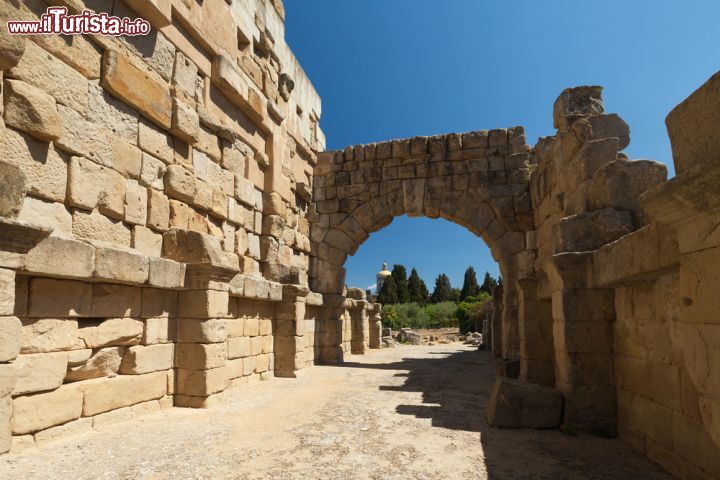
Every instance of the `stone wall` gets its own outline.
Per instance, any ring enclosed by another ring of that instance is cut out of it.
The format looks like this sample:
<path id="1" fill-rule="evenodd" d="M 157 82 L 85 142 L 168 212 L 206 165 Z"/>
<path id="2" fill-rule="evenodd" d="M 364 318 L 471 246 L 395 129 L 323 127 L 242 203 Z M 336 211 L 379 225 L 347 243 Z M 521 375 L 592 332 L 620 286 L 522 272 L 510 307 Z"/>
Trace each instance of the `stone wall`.
<path id="1" fill-rule="evenodd" d="M 320 99 L 284 41 L 284 12 L 281 1 L 255 0 L 62 1 L 0 2 L 0 16 L 5 19 L 36 20 L 49 5 L 62 4 L 75 14 L 86 7 L 117 16 L 146 18 L 154 26 L 150 35 L 139 37 L 0 37 L 0 69 L 2 73 L 0 188 L 0 453 L 47 441 L 59 436 L 168 407 L 206 407 L 231 386 L 275 375 L 290 376 L 321 358 L 336 360 L 338 341 L 323 326 L 327 308 L 324 297 L 307 289 L 310 247 L 308 212 L 316 154 L 324 145 Z M 362 313 L 368 305 L 349 303 L 358 319 L 348 325 L 364 336 Z"/>

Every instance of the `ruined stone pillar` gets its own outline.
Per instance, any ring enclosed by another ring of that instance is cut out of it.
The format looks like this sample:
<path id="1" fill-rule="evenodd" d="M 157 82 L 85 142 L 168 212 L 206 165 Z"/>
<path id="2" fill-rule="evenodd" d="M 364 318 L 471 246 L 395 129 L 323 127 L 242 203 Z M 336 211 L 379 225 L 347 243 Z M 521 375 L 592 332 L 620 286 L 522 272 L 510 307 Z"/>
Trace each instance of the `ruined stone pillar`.
<path id="1" fill-rule="evenodd" d="M 356 308 L 351 311 L 352 332 L 351 333 L 351 352 L 354 354 L 365 354 L 370 347 L 369 343 L 370 337 L 370 324 L 366 300 L 360 300 L 356 302 Z"/>
<path id="2" fill-rule="evenodd" d="M 11 270 L 0 269 L 0 453 L 10 452 L 12 441 L 12 413 L 13 407 L 11 394 L 17 379 L 15 369 L 11 362 L 17 357 L 20 351 L 20 343 L 21 323 L 19 319 L 14 316 L 15 294 L 15 272 Z"/>
<path id="3" fill-rule="evenodd" d="M 515 268 L 501 263 L 501 272 L 503 280 L 502 300 L 503 298 L 502 321 L 501 327 L 502 333 L 502 358 L 507 359 L 519 357 L 520 350 L 518 329 L 519 325 L 518 297 L 517 284 L 517 273 Z"/>
<path id="4" fill-rule="evenodd" d="M 491 341 L 493 354 L 496 358 L 500 358 L 502 355 L 502 332 L 501 325 L 503 313 L 503 286 L 500 285 L 493 288 L 493 307 L 491 325 Z"/>
<path id="5" fill-rule="evenodd" d="M 554 290 L 552 300 L 553 333 L 555 356 L 555 388 L 565 395 L 563 427 L 569 431 L 583 431 L 594 433 L 614 434 L 616 430 L 617 416 L 615 378 L 613 364 L 613 324 L 615 320 L 614 289 L 588 288 L 587 284 L 591 253 L 567 253 L 553 256 L 552 267 L 547 270 L 552 273 Z"/>
<path id="6" fill-rule="evenodd" d="M 537 281 L 529 279 L 518 281 L 519 301 L 520 347 L 521 364 L 520 369 L 520 378 L 525 381 L 547 386 L 554 386 L 554 370 L 552 301 L 548 300 L 541 300 L 537 298 Z"/>
<path id="7" fill-rule="evenodd" d="M 320 358 L 323 363 L 342 363 L 347 353 L 343 347 L 343 340 L 345 317 L 345 302 L 346 298 L 342 295 L 324 294 L 323 299 L 324 311 L 320 328 L 320 347 L 321 351 Z"/>
<path id="8" fill-rule="evenodd" d="M 296 372 L 305 367 L 304 342 L 304 330 L 306 307 L 305 297 L 309 294 L 309 289 L 293 285 L 286 285 L 283 289 L 283 301 L 276 308 L 276 320 L 274 346 L 275 358 L 275 375 L 279 377 L 288 377 L 293 378 L 297 376 Z"/>
<path id="9" fill-rule="evenodd" d="M 376 349 L 381 348 L 382 332 L 382 325 L 380 311 L 381 313 L 381 304 L 373 304 L 369 310 L 369 347 L 372 349 Z"/>

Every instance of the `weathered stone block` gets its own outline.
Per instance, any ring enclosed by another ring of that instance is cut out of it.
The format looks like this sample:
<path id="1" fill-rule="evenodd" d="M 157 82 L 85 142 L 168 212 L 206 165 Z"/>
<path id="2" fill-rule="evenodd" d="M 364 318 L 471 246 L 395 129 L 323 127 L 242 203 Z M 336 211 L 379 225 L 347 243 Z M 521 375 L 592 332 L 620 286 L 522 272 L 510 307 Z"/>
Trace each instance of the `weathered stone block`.
<path id="1" fill-rule="evenodd" d="M 129 249 L 128 250 L 97 245 L 95 255 L 95 265 L 94 276 L 100 278 L 124 282 L 137 283 L 141 284 L 147 282 L 149 271 L 149 262 L 146 256 Z"/>
<path id="2" fill-rule="evenodd" d="M 227 348 L 228 358 L 232 359 L 248 357 L 251 353 L 251 344 L 250 337 L 234 337 L 228 339 Z"/>
<path id="3" fill-rule="evenodd" d="M 179 165 L 170 165 L 167 169 L 164 179 L 165 185 L 165 190 L 170 197 L 189 203 L 194 203 L 198 187 L 195 177 L 190 171 Z"/>
<path id="4" fill-rule="evenodd" d="M 124 220 L 126 184 L 125 178 L 117 172 L 109 168 L 100 165 L 81 157 L 72 157 L 69 165 L 68 188 L 68 202 L 70 206 L 91 210 L 98 207 L 101 212 L 118 220 Z"/>
<path id="5" fill-rule="evenodd" d="M 206 396 L 223 391 L 227 388 L 228 379 L 226 367 L 221 367 L 208 370 L 201 370 L 177 369 L 177 391 L 183 395 L 194 396 Z"/>
<path id="6" fill-rule="evenodd" d="M 96 378 L 109 377 L 114 376 L 118 373 L 123 357 L 123 349 L 120 347 L 112 347 L 108 348 L 104 348 L 94 352 L 87 361 L 80 365 L 69 368 L 65 378 L 65 382 L 74 382 Z"/>
<path id="7" fill-rule="evenodd" d="M 156 372 L 144 375 L 119 376 L 112 378 L 92 380 L 87 382 L 83 385 L 84 389 L 83 416 L 91 416 L 128 406 L 164 397 L 167 391 L 167 376 L 165 372 Z"/>
<path id="8" fill-rule="evenodd" d="M 227 363 L 228 355 L 228 344 L 224 342 L 222 343 L 207 344 L 193 343 L 181 343 L 177 344 L 175 359 L 175 367 L 182 368 L 197 370 L 203 370 L 221 367 Z"/>
<path id="9" fill-rule="evenodd" d="M 20 351 L 21 347 L 21 331 L 22 325 L 19 319 L 15 317 L 0 317 L 0 362 L 7 362 L 16 358 Z"/>
<path id="10" fill-rule="evenodd" d="M 21 81 L 7 80 L 5 84 L 5 94 L 4 118 L 6 125 L 25 132 L 41 141 L 50 141 L 59 138 L 63 131 L 63 122 L 57 111 L 55 99 L 41 90 L 31 85 Z"/>
<path id="11" fill-rule="evenodd" d="M 181 230 L 171 230 L 164 235 L 163 240 L 163 257 L 185 263 L 210 263 L 216 265 L 222 265 L 222 249 L 219 242 L 216 238 L 209 235 L 191 231 Z"/>
<path id="12" fill-rule="evenodd" d="M 61 318 L 91 316 L 92 287 L 90 284 L 74 281 L 37 278 L 32 280 L 30 284 L 29 307 L 29 317 Z"/>
<path id="13" fill-rule="evenodd" d="M 61 104 L 66 105 L 80 113 L 85 113 L 88 101 L 88 82 L 84 76 L 68 65 L 33 42 L 26 42 L 25 52 L 16 66 L 7 72 L 7 78 L 17 78 L 37 87 L 53 96 Z"/>
<path id="14" fill-rule="evenodd" d="M 159 345 L 141 346 L 134 346 L 129 348 L 123 357 L 119 373 L 131 375 L 135 375 L 168 370 L 174 367 L 174 353 L 175 345 L 171 344 L 157 344 Z"/>
<path id="15" fill-rule="evenodd" d="M 125 222 L 141 226 L 145 225 L 147 220 L 148 189 L 141 185 L 135 180 L 128 180 L 126 183 L 126 190 L 124 204 L 124 218 Z"/>
<path id="16" fill-rule="evenodd" d="M 154 122 L 166 129 L 171 128 L 172 110 L 172 101 L 168 85 L 161 78 L 157 78 L 155 73 L 141 69 L 127 57 L 117 51 L 109 49 L 103 54 L 103 72 L 102 85 L 116 95 L 137 109 Z"/>
<path id="17" fill-rule="evenodd" d="M 141 310 L 141 290 L 135 287 L 111 284 L 102 284 L 98 283 L 93 285 L 93 294 L 91 315 L 94 317 L 136 317 L 140 316 Z"/>
<path id="18" fill-rule="evenodd" d="M 69 350 L 77 344 L 78 336 L 78 325 L 76 320 L 35 319 L 26 319 L 22 321 L 21 344 L 21 353 L 25 354 L 40 353 Z"/>
<path id="19" fill-rule="evenodd" d="M 83 322 L 79 324 L 78 336 L 85 344 L 86 348 L 98 348 L 108 346 L 120 346 L 135 345 L 139 344 L 143 334 L 143 322 L 141 321 L 128 318 L 116 318 L 97 322 Z"/>
<path id="20" fill-rule="evenodd" d="M 634 222 L 631 212 L 625 212 L 608 208 L 598 211 L 564 218 L 553 227 L 553 243 L 555 253 L 591 251 L 612 242 L 634 230 Z"/>
<path id="21" fill-rule="evenodd" d="M 22 207 L 17 219 L 21 221 L 40 226 L 45 227 L 60 234 L 68 235 L 72 234 L 72 217 L 68 210 L 62 203 L 48 202 L 28 196 L 21 200 Z M 0 188 L 11 187 L 13 180 L 11 175 L 8 171 L 8 184 Z M 2 170 L 2 166 L 0 166 L 0 174 Z"/>
<path id="22" fill-rule="evenodd" d="M 186 268 L 185 264 L 166 259 L 156 258 L 149 259 L 149 284 L 156 287 L 167 288 L 179 288 L 183 286 L 185 281 L 185 274 Z"/>
<path id="23" fill-rule="evenodd" d="M 13 434 L 18 435 L 36 432 L 80 418 L 82 413 L 83 397 L 83 391 L 75 386 L 64 386 L 55 391 L 38 395 L 18 397 L 13 400 Z"/>
<path id="24" fill-rule="evenodd" d="M 147 225 L 159 232 L 165 232 L 169 228 L 170 206 L 168 197 L 158 190 L 150 189 L 148 193 L 148 212 Z"/>
<path id="25" fill-rule="evenodd" d="M 73 233 L 76 237 L 110 243 L 128 247 L 131 245 L 131 230 L 120 221 L 114 221 L 101 214 L 96 210 L 88 213 L 77 210 L 73 212 Z"/>
<path id="26" fill-rule="evenodd" d="M 510 428 L 558 428 L 562 419 L 562 412 L 563 398 L 561 393 L 553 389 L 505 378 L 498 378 L 494 384 L 486 410 L 486 418 L 490 425 Z"/>
<path id="27" fill-rule="evenodd" d="M 66 193 L 66 185 L 68 177 L 66 162 L 55 147 L 44 142 L 40 142 L 30 137 L 9 129 L 5 131 L 3 147 L 4 151 L 3 160 L 20 168 L 24 175 L 27 192 L 39 198 L 61 203 L 65 201 Z"/>
<path id="28" fill-rule="evenodd" d="M 166 165 L 160 160 L 147 153 L 142 153 L 142 161 L 139 181 L 143 185 L 158 190 L 162 190 L 164 186 L 164 176 L 166 172 Z"/>
<path id="29" fill-rule="evenodd" d="M 216 343 L 225 342 L 227 338 L 226 322 L 222 319 L 202 319 L 180 318 L 178 322 L 178 342 L 195 343 Z"/>
<path id="30" fill-rule="evenodd" d="M 212 290 L 192 290 L 179 292 L 179 313 L 180 317 L 200 318 L 222 317 L 228 315 L 229 296 L 227 292 Z"/>
<path id="31" fill-rule="evenodd" d="M 717 159 L 720 152 L 720 140 L 715 133 L 720 119 L 720 73 L 716 73 L 704 84 L 689 97 L 673 109 L 666 119 L 666 124 L 672 147 L 675 170 L 679 174 L 697 165 Z"/>
<path id="32" fill-rule="evenodd" d="M 55 352 L 38 354 L 20 355 L 14 362 L 17 375 L 17 382 L 13 391 L 13 396 L 17 396 L 36 392 L 53 390 L 61 386 L 67 370 L 68 356 L 67 352 Z"/>
<path id="33" fill-rule="evenodd" d="M 150 262 L 154 260 L 158 260 L 162 253 L 162 244 L 163 238 L 162 234 L 153 232 L 152 230 L 142 226 L 137 225 L 133 228 L 132 237 L 132 247 L 149 258 Z"/>
<path id="34" fill-rule="evenodd" d="M 564 131 L 568 129 L 572 121 L 580 117 L 604 113 L 604 106 L 602 96 L 602 87 L 596 86 L 579 86 L 581 87 L 569 88 L 563 91 L 555 102 L 553 112 L 553 126 L 559 130 Z"/>
<path id="35" fill-rule="evenodd" d="M 200 129 L 199 116 L 195 110 L 181 100 L 176 98 L 173 100 L 172 123 L 172 127 L 170 131 L 176 136 L 187 143 L 192 145 L 198 142 L 200 135 Z"/>

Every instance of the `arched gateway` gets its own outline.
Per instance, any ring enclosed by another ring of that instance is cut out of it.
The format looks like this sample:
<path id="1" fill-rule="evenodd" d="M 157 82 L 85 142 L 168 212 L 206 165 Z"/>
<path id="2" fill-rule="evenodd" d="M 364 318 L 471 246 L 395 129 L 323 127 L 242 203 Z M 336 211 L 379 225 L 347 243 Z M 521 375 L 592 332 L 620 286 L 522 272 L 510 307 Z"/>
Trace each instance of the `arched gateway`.
<path id="1" fill-rule="evenodd" d="M 310 279 L 313 290 L 328 294 L 342 294 L 344 286 L 345 272 L 343 266 L 348 255 L 352 255 L 370 234 L 385 227 L 397 216 L 443 218 L 463 226 L 483 239 L 500 265 L 501 273 L 511 286 L 505 290 L 505 305 L 516 305 L 514 286 L 520 259 L 532 254 L 532 250 L 527 250 L 527 233 L 534 230 L 529 187 L 529 179 L 534 160 L 526 143 L 523 127 L 424 137 L 351 147 L 342 151 L 321 153 L 315 170 L 314 215 L 311 226 L 311 239 L 316 257 L 311 266 Z M 515 307 L 505 308 L 507 321 L 503 323 L 503 356 L 512 357 L 519 353 L 516 326 L 510 319 Z"/>

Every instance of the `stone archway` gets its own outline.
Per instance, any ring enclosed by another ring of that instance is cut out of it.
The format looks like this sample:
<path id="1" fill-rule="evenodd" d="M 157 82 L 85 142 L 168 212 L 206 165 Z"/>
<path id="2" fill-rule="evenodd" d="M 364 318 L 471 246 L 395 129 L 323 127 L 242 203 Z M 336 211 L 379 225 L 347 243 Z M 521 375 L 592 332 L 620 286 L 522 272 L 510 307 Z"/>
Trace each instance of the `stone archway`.
<path id="1" fill-rule="evenodd" d="M 514 128 L 388 141 L 383 143 L 349 147 L 344 150 L 320 154 L 315 170 L 314 211 L 311 216 L 311 237 L 313 257 L 311 261 L 310 280 L 312 290 L 328 295 L 343 294 L 345 276 L 344 263 L 372 233 L 385 227 L 397 216 L 443 218 L 463 226 L 481 238 L 487 244 L 500 267 L 506 286 L 503 290 L 502 339 L 501 355 L 506 358 L 517 357 L 520 352 L 518 312 L 518 276 L 520 268 L 530 268 L 535 255 L 527 238 L 534 228 L 528 181 L 533 168 L 533 159 L 522 126 Z"/>

